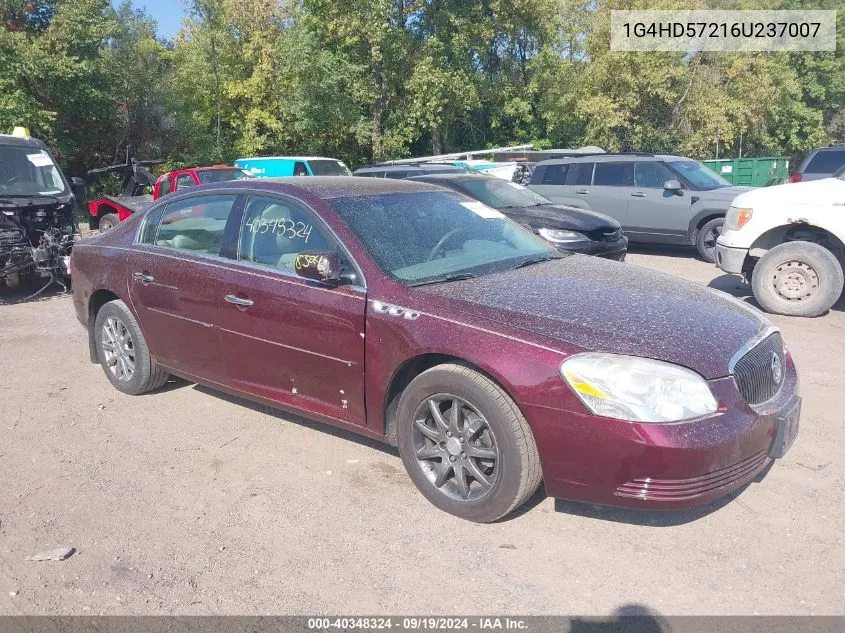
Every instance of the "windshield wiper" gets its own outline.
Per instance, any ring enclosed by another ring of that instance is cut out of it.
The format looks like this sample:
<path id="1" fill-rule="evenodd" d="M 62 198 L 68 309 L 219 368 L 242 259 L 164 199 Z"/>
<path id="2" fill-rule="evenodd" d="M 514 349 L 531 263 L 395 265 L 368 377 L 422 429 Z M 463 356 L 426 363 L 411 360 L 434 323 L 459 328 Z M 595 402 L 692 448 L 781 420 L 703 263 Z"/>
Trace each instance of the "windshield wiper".
<path id="1" fill-rule="evenodd" d="M 471 279 L 476 277 L 476 275 L 471 273 L 458 273 L 456 274 L 448 275 L 430 280 L 408 284 L 409 287 L 413 287 L 436 284 Z"/>
<path id="2" fill-rule="evenodd" d="M 514 267 L 514 269 L 518 269 L 524 267 L 548 261 L 555 259 L 561 259 L 563 256 L 548 255 L 543 256 L 533 257 L 521 262 Z"/>

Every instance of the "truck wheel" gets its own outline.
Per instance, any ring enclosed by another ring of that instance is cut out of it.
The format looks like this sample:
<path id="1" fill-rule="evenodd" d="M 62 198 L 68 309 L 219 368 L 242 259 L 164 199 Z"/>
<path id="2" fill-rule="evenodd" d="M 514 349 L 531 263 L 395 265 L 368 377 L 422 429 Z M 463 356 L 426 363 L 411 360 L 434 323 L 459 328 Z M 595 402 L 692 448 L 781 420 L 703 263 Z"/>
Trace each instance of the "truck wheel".
<path id="1" fill-rule="evenodd" d="M 529 426 L 515 403 L 501 387 L 473 369 L 457 364 L 443 364 L 423 372 L 410 383 L 401 396 L 396 413 L 398 447 L 405 467 L 415 485 L 428 500 L 442 510 L 471 521 L 490 522 L 507 515 L 534 493 L 541 480 L 541 470 L 536 445 Z"/>
<path id="2" fill-rule="evenodd" d="M 716 241 L 721 233 L 724 222 L 724 218 L 715 218 L 705 223 L 699 230 L 696 236 L 696 247 L 701 258 L 708 263 L 715 263 L 715 253 Z"/>
<path id="3" fill-rule="evenodd" d="M 837 258 L 827 249 L 813 242 L 795 241 L 775 246 L 762 256 L 754 268 L 752 279 L 752 288 L 755 298 L 766 311 L 778 314 L 809 317 L 817 316 L 828 310 L 839 299 L 843 289 L 843 270 Z"/>
<path id="4" fill-rule="evenodd" d="M 164 385 L 169 375 L 152 362 L 147 345 L 136 320 L 124 302 L 116 300 L 105 304 L 97 313 L 94 330 L 97 357 L 107 377 L 115 388 L 126 394 L 137 395 L 159 388 Z"/>
<path id="5" fill-rule="evenodd" d="M 105 232 L 109 230 L 118 224 L 119 224 L 119 219 L 117 215 L 112 213 L 103 215 L 100 219 L 99 226 L 100 233 Z"/>

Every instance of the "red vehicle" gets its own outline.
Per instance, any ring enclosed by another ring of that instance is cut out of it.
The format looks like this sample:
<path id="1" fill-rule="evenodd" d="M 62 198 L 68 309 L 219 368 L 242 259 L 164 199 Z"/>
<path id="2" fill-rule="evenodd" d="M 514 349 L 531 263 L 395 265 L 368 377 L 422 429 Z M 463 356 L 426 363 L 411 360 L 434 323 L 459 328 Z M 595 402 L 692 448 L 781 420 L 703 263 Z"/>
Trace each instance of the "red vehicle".
<path id="1" fill-rule="evenodd" d="M 145 169 L 144 164 L 155 164 L 159 161 L 135 161 L 129 163 L 96 170 L 90 170 L 88 174 L 107 173 L 111 171 L 128 170 L 129 176 L 124 178 L 123 191 L 119 197 L 106 196 L 100 199 L 88 202 L 89 216 L 89 226 L 93 229 L 107 230 L 125 220 L 133 214 L 146 208 L 161 197 L 169 193 L 203 184 L 253 178 L 251 174 L 237 167 L 222 165 L 206 167 L 195 167 L 167 172 L 154 181 L 151 172 Z M 142 193 L 152 187 L 152 194 Z"/>
<path id="2" fill-rule="evenodd" d="M 100 364 L 115 389 L 135 395 L 161 387 L 171 374 L 397 445 L 406 469 L 421 492 L 439 508 L 473 521 L 492 521 L 506 515 L 530 497 L 541 481 L 552 496 L 619 506 L 672 509 L 704 504 L 747 484 L 787 451 L 797 434 L 800 405 L 796 368 L 777 331 L 762 313 L 722 293 L 669 276 L 599 258 L 563 254 L 495 210 L 456 192 L 421 183 L 384 179 L 317 177 L 218 183 L 175 194 L 108 232 L 80 242 L 73 251 L 73 293 L 77 318 L 88 328 L 91 360 Z"/>

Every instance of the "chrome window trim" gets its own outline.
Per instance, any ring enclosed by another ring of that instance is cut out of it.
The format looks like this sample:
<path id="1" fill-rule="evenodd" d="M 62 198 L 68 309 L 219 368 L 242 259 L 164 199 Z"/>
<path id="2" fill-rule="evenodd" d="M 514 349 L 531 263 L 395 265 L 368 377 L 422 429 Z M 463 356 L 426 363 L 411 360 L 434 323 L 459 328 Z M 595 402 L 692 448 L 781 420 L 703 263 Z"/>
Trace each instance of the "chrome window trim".
<path id="1" fill-rule="evenodd" d="M 780 333 L 780 329 L 773 325 L 763 325 L 759 331 L 733 354 L 728 363 L 729 374 L 733 375 L 736 364 L 743 356 L 771 335 L 776 333 Z"/>

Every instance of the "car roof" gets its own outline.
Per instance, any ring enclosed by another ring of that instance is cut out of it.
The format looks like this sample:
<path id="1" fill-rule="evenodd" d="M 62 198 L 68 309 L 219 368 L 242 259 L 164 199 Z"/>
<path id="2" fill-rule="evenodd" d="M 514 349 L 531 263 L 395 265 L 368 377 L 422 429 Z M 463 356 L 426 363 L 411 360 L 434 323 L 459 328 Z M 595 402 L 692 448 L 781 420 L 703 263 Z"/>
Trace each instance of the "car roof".
<path id="1" fill-rule="evenodd" d="M 30 137 L 22 137 L 5 134 L 0 134 L 0 145 L 19 147 L 26 147 L 34 149 L 47 149 L 46 145 L 41 140 Z"/>
<path id="2" fill-rule="evenodd" d="M 460 173 L 433 173 L 416 175 L 407 177 L 405 180 L 424 182 L 434 180 L 448 182 L 455 182 L 476 180 L 480 179 L 489 180 L 501 180 L 504 182 L 508 182 L 503 179 L 493 176 L 472 171 Z"/>
<path id="3" fill-rule="evenodd" d="M 293 193 L 292 189 L 310 192 L 322 199 L 328 199 L 363 196 L 370 196 L 399 193 L 412 193 L 428 191 L 444 191 L 434 185 L 419 182 L 415 183 L 406 180 L 390 179 L 357 178 L 349 176 L 315 176 L 303 177 L 266 178 L 258 178 L 207 184 L 198 186 L 192 191 L 205 191 L 222 188 L 233 189 L 243 189 L 253 191 L 264 191 L 270 193 Z"/>
<path id="4" fill-rule="evenodd" d="M 236 159 L 239 161 L 273 160 L 300 160 L 304 161 L 317 160 L 331 160 L 339 162 L 343 162 L 340 159 L 331 157 L 313 156 L 276 156 L 264 157 L 255 156 Z"/>
<path id="5" fill-rule="evenodd" d="M 604 153 L 586 154 L 550 159 L 538 162 L 535 166 L 561 164 L 567 164 L 577 162 L 618 162 L 624 160 L 652 161 L 685 160 L 693 161 L 694 159 L 682 156 L 676 155 L 645 153 L 635 153 Z"/>

